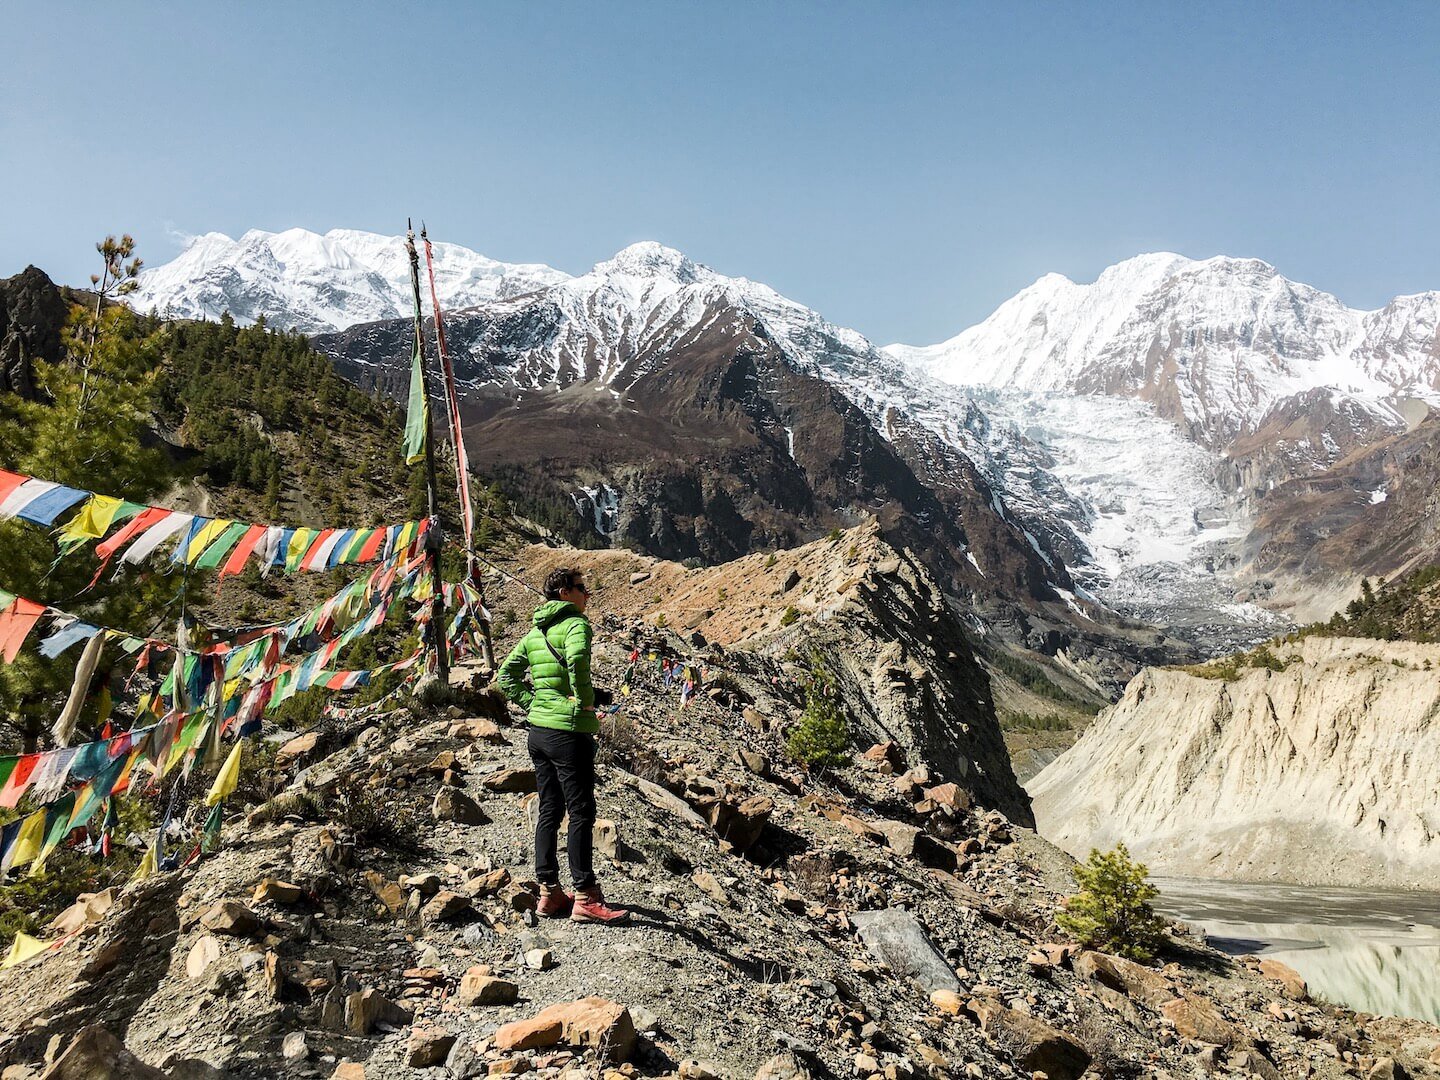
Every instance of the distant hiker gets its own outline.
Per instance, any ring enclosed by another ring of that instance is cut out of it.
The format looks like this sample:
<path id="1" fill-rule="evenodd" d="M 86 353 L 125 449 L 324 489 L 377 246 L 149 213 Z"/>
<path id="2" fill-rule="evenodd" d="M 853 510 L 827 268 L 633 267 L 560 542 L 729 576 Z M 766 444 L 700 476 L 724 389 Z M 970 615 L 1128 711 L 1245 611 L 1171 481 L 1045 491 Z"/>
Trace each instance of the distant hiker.
<path id="1" fill-rule="evenodd" d="M 545 581 L 546 601 L 533 614 L 533 628 L 517 644 L 500 668 L 499 684 L 506 697 L 527 710 L 529 725 L 527 747 L 536 771 L 539 808 L 535 837 L 535 872 L 543 892 L 537 911 L 545 917 L 569 917 L 576 922 L 617 923 L 629 917 L 627 911 L 607 905 L 593 870 L 593 829 L 596 815 L 595 774 L 596 693 L 590 679 L 592 628 L 584 613 L 590 596 L 581 570 L 565 568 L 552 572 Z M 557 847 L 559 823 L 568 812 L 567 850 L 575 897 L 561 889 Z"/>

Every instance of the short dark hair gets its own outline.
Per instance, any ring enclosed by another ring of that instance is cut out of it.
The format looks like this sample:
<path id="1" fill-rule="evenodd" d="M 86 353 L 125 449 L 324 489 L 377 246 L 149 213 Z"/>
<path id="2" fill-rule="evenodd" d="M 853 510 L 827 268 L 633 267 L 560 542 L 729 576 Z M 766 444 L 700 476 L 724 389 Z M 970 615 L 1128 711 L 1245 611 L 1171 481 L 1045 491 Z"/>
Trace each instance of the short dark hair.
<path id="1" fill-rule="evenodd" d="M 583 576 L 583 569 L 563 567 L 553 571 L 547 576 L 544 587 L 544 593 L 547 600 L 559 600 L 561 592 L 573 588 L 577 580 Z"/>

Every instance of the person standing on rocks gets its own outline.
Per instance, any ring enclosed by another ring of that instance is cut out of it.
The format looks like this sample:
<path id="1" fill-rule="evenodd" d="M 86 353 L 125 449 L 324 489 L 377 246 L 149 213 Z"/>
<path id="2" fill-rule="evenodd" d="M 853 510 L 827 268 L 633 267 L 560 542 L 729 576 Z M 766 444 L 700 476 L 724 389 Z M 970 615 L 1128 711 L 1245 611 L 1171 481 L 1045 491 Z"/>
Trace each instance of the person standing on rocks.
<path id="1" fill-rule="evenodd" d="M 562 568 L 551 573 L 545 581 L 545 602 L 533 613 L 533 627 L 517 644 L 500 668 L 499 686 L 507 698 L 528 711 L 527 747 L 536 772 L 539 808 L 535 838 L 535 872 L 543 893 L 537 909 L 541 915 L 556 918 L 568 915 L 575 922 L 618 923 L 628 918 L 628 911 L 607 905 L 593 869 L 593 829 L 596 816 L 595 787 L 595 737 L 599 727 L 590 673 L 593 630 L 585 614 L 590 594 L 580 569 Z M 558 831 L 561 820 L 568 812 L 567 855 L 575 896 L 561 889 L 558 856 Z"/>

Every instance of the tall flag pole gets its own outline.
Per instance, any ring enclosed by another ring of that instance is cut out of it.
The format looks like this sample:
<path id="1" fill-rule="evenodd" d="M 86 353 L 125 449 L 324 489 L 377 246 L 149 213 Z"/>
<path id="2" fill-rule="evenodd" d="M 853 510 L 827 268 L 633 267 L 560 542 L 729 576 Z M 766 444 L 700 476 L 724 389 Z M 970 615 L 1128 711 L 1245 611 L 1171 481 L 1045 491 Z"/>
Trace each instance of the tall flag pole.
<path id="1" fill-rule="evenodd" d="M 466 556 L 466 578 L 476 590 L 480 600 L 477 620 L 481 633 L 482 658 L 488 668 L 494 670 L 494 656 L 490 622 L 484 604 L 483 587 L 478 572 L 474 541 L 474 512 L 470 489 L 468 454 L 464 442 L 457 383 L 446 340 L 433 263 L 432 245 L 422 221 L 421 239 L 424 247 L 426 266 L 433 307 L 437 346 L 444 382 L 450 431 L 456 457 L 457 494 L 459 499 Z"/>
<path id="2" fill-rule="evenodd" d="M 432 523 L 426 534 L 426 543 L 430 553 L 433 592 L 431 617 L 428 632 L 436 657 L 436 673 L 442 683 L 448 683 L 449 663 L 445 626 L 445 604 L 440 562 L 443 534 L 439 519 L 432 431 L 428 403 L 429 398 L 428 377 L 424 363 L 424 344 L 422 306 L 417 253 L 413 228 L 407 220 L 406 249 L 409 261 L 414 305 L 414 344 L 412 358 L 411 395 L 406 435 L 407 464 L 417 459 L 410 457 L 412 424 L 420 431 L 427 489 L 428 512 Z M 416 404 L 416 385 L 419 389 L 419 410 Z M 417 411 L 423 418 L 417 422 Z"/>

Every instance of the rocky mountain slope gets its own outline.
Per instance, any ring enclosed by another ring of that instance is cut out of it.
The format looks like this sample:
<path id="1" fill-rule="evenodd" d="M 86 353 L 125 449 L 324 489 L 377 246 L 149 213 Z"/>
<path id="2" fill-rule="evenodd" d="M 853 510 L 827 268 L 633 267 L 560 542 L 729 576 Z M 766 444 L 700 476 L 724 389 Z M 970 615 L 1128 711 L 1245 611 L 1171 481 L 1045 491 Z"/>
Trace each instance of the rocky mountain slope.
<path id="1" fill-rule="evenodd" d="M 1123 841 L 1158 871 L 1181 875 L 1318 884 L 1433 888 L 1440 884 L 1435 833 L 1440 810 L 1432 766 L 1440 747 L 1434 718 L 1440 705 L 1434 671 L 1440 667 L 1440 648 L 1427 644 L 1354 638 L 1310 637 L 1193 670 L 1147 669 L 1133 680 L 1118 703 L 1103 712 L 1076 744 L 1028 784 L 1041 832 L 1073 854 Z"/>
<path id="2" fill-rule="evenodd" d="M 1125 615 L 1160 624 L 1209 651 L 1264 638 L 1294 599 L 1318 588 L 1343 596 L 1356 580 L 1334 569 L 1318 578 L 1269 569 L 1239 551 L 1272 487 L 1329 469 L 1354 450 L 1403 433 L 1438 395 L 1436 316 L 1440 293 L 1400 297 L 1379 311 L 1361 312 L 1256 260 L 1145 255 L 1110 268 L 1091 286 L 1049 275 L 1002 306 L 989 320 L 938 346 L 876 348 L 858 334 L 750 279 L 726 277 L 656 243 L 636 244 L 575 279 L 534 267 L 482 272 L 483 289 L 465 284 L 485 257 L 448 247 L 441 259 L 459 269 L 440 288 L 462 328 L 451 337 L 473 383 L 524 406 L 539 392 L 581 384 L 616 395 L 665 370 L 671 356 L 752 322 L 790 364 L 823 381 L 860 410 L 925 486 L 973 488 L 976 474 L 989 491 L 984 501 L 1037 556 L 1025 556 L 1026 591 L 1083 607 L 1086 594 Z M 286 244 L 307 254 L 278 260 L 215 245 L 211 264 L 190 255 L 149 273 L 142 303 L 210 290 L 244 320 L 262 313 L 284 325 L 343 328 L 326 346 L 362 380 L 396 383 L 406 354 L 393 331 L 356 324 L 405 312 L 358 295 L 350 267 L 332 268 L 326 244 L 358 248 L 362 234 L 394 284 L 400 244 L 364 234 L 333 233 L 324 238 L 292 231 Z M 600 476 L 577 486 L 566 477 L 579 514 L 594 518 L 597 502 L 623 504 L 627 492 Z M 777 445 L 789 446 L 797 436 L 782 406 L 770 428 Z M 237 288 L 234 302 L 206 282 L 228 275 L 266 284 Z M 858 489 L 852 501 L 890 497 Z"/>
<path id="3" fill-rule="evenodd" d="M 1015 487 L 995 460 L 956 449 L 960 442 L 985 445 L 985 416 L 970 405 L 957 414 L 908 409 L 889 391 L 906 377 L 862 338 L 755 283 L 725 277 L 658 245 L 640 244 L 561 286 L 448 315 L 447 333 L 465 389 L 462 410 L 471 465 L 538 516 L 569 518 L 594 540 L 671 558 L 721 562 L 751 551 L 784 548 L 874 515 L 891 541 L 920 555 L 945 589 L 1007 638 L 1049 655 L 1065 651 L 1098 685 L 1117 690 L 1140 657 L 1177 656 L 1184 646 L 1122 621 L 1081 595 L 1065 564 L 1083 545 L 1059 514 L 1068 504 L 1059 484 L 1047 486 L 1038 467 L 1031 483 Z M 315 338 L 316 345 L 356 382 L 398 394 L 408 376 L 409 322 L 394 319 Z"/>
<path id="4" fill-rule="evenodd" d="M 900 714 L 925 707 L 925 694 L 979 692 L 960 653 L 955 669 L 891 636 L 895 608 L 915 603 L 920 572 L 864 534 L 856 558 L 826 542 L 797 556 L 797 565 L 863 579 L 837 610 L 811 609 L 785 626 L 764 565 L 737 567 L 734 590 L 707 607 L 705 647 L 681 639 L 650 590 L 671 578 L 709 594 L 714 578 L 624 553 L 551 550 L 544 557 L 584 563 L 597 580 L 598 679 L 613 686 L 637 643 L 643 656 L 624 710 L 603 729 L 598 840 L 608 893 L 635 911 L 633 926 L 598 928 L 535 920 L 528 870 L 532 781 L 517 720 L 463 668 L 447 716 L 408 708 L 334 723 L 288 746 L 246 783 L 253 799 L 264 781 L 285 790 L 229 819 L 221 852 L 71 913 L 81 932 L 52 953 L 0 974 L 0 1054 L 12 1077 L 79 1078 L 86 1053 L 133 1077 L 474 1076 L 731 1078 L 908 1077 L 1193 1077 L 1223 1067 L 1242 1075 L 1333 1078 L 1424 1067 L 1440 1036 L 1430 1025 L 1369 1017 L 1308 1000 L 1303 982 L 1281 964 L 1233 961 L 1177 930 L 1156 969 L 1073 948 L 1055 936 L 1055 889 L 1065 887 L 1065 857 L 985 803 L 1003 778 L 951 775 L 914 757 Z M 898 737 L 831 775 L 808 775 L 787 762 L 781 740 L 798 713 L 792 669 L 811 649 L 851 664 L 840 698 L 867 738 L 877 723 Z M 660 683 L 649 655 L 703 658 L 710 690 L 684 709 Z M 533 597 L 508 578 L 493 581 L 497 612 L 526 612 Z M 999 738 L 982 708 L 968 714 L 972 747 Z M 534 550 L 510 570 L 537 574 L 544 564 Z"/>

